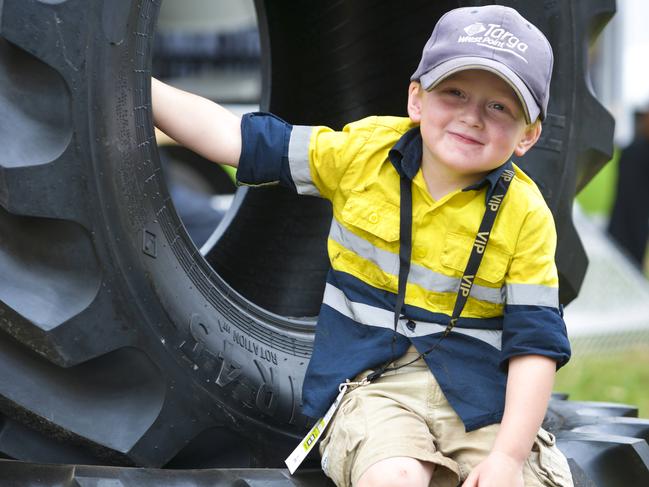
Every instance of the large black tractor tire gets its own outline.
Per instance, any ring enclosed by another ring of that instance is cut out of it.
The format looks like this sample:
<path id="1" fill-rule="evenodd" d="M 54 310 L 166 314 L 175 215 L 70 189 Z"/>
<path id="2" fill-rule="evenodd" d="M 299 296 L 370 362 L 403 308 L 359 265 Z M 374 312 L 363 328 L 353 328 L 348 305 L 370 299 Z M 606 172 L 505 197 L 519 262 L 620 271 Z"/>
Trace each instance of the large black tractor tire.
<path id="1" fill-rule="evenodd" d="M 159 0 L 0 0 L 0 270 L 0 453 L 9 458 L 43 462 L 182 467 L 217 466 L 235 467 L 280 466 L 309 423 L 301 413 L 301 384 L 311 352 L 313 333 L 327 267 L 325 243 L 331 209 L 320 200 L 298 197 L 277 189 L 241 190 L 219 230 L 220 237 L 205 257 L 194 246 L 176 212 L 162 174 L 152 125 L 149 82 L 154 32 Z M 398 1 L 297 2 L 257 1 L 263 57 L 264 94 L 261 105 L 296 123 L 325 123 L 336 126 L 371 113 L 404 114 L 407 80 L 436 19 L 452 7 L 483 2 L 411 0 Z M 540 144 L 521 164 L 536 178 L 556 217 L 561 240 L 558 256 L 566 302 L 578 291 L 586 260 L 569 218 L 573 194 L 611 154 L 613 120 L 595 100 L 586 83 L 587 45 L 614 12 L 614 0 L 568 0 L 559 2 L 509 2 L 548 34 L 556 53 L 552 100 Z M 587 472 L 591 456 L 578 463 Z"/>

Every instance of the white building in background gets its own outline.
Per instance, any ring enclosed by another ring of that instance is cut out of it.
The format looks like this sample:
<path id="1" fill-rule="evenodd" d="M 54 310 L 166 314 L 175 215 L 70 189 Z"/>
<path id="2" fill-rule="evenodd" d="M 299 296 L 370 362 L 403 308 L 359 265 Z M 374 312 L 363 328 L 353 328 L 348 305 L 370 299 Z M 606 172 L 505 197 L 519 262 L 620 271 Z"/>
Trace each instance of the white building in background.
<path id="1" fill-rule="evenodd" d="M 649 109 L 649 2 L 645 0 L 617 0 L 617 13 L 605 28 L 592 54 L 591 78 L 595 92 L 599 98 L 616 119 L 616 128 L 615 139 L 617 145 L 624 146 L 629 143 L 633 135 L 633 112 L 639 109 Z"/>

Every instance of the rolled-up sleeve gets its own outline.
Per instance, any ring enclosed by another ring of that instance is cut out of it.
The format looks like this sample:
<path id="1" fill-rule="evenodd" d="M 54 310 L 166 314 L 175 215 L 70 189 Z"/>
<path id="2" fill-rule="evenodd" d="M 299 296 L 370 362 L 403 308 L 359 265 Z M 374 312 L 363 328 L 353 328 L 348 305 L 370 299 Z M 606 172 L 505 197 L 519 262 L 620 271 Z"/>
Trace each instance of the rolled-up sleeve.
<path id="1" fill-rule="evenodd" d="M 347 169 L 352 163 L 374 128 L 376 116 L 348 124 L 340 132 L 324 126 L 311 126 L 291 125 L 273 114 L 256 112 L 243 115 L 241 123 L 242 147 L 237 174 L 237 182 L 242 185 L 257 186 L 280 184 L 300 194 L 324 197 L 330 199 L 339 186 L 340 180 Z"/>
<path id="2" fill-rule="evenodd" d="M 237 173 L 237 182 L 242 185 L 259 186 L 281 184 L 291 189 L 295 190 L 288 165 L 288 150 L 290 138 L 293 129 L 292 125 L 271 114 L 263 113 L 248 113 L 242 117 L 241 124 L 242 146 Z"/>
<path id="3" fill-rule="evenodd" d="M 558 369 L 570 359 L 570 347 L 566 328 L 558 303 L 558 276 L 554 258 L 556 247 L 556 232 L 551 213 L 546 206 L 540 206 L 528 212 L 520 232 L 516 247 L 506 278 L 506 301 L 503 320 L 503 342 L 501 364 L 506 367 L 510 357 L 533 354 L 546 356 L 556 361 Z"/>

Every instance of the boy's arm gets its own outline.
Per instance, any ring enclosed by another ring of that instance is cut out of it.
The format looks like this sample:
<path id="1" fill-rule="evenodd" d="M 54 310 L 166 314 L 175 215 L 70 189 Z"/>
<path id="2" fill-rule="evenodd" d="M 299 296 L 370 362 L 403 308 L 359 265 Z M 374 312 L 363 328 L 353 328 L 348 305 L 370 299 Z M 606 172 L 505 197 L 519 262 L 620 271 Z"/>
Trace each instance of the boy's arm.
<path id="1" fill-rule="evenodd" d="M 551 395 L 557 363 L 552 359 L 538 355 L 513 356 L 509 361 L 509 369 L 506 392 L 505 410 L 501 426 L 490 455 L 473 470 L 462 487 L 523 487 L 522 471 L 524 463 L 530 453 L 535 438 L 544 418 Z"/>
<path id="2" fill-rule="evenodd" d="M 216 103 L 199 96 L 177 89 L 152 78 L 151 89 L 154 124 L 163 132 L 180 144 L 210 160 L 219 163 L 237 167 L 241 151 L 241 139 L 240 118 Z"/>

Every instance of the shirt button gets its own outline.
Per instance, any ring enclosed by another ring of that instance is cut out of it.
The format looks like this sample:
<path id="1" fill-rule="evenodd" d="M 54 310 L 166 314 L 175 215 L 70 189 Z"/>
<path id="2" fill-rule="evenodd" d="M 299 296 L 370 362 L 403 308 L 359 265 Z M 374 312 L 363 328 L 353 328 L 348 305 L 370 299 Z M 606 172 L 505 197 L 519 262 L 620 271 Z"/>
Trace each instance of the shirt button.
<path id="1" fill-rule="evenodd" d="M 371 213 L 368 218 L 370 222 L 370 223 L 375 224 L 379 221 L 379 218 L 377 213 Z"/>
<path id="2" fill-rule="evenodd" d="M 415 246 L 414 251 L 414 257 L 419 260 L 421 260 L 426 256 L 427 252 L 425 247 L 421 246 Z"/>
<path id="3" fill-rule="evenodd" d="M 406 324 L 406 326 L 411 332 L 416 330 L 416 322 L 412 321 L 413 320 L 408 320 Z"/>

